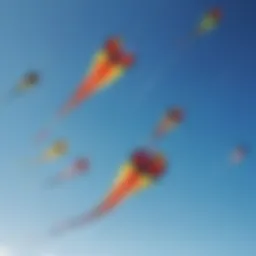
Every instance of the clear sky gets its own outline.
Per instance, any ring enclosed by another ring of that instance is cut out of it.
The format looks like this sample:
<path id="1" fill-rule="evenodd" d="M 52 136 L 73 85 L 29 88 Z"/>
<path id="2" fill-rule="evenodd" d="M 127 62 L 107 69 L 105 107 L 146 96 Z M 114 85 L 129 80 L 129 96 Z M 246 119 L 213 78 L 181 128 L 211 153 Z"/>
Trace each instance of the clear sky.
<path id="1" fill-rule="evenodd" d="M 256 81 L 255 74 L 256 44 L 255 15 L 256 5 L 254 0 L 217 1 L 209 0 L 71 0 L 2 0 L 0 11 L 1 94 L 6 93 L 24 73 L 31 69 L 39 70 L 43 77 L 39 87 L 1 111 L 0 209 L 0 243 L 11 248 L 15 256 L 41 256 L 43 252 L 59 256 L 154 256 L 161 255 L 184 256 L 235 256 L 256 254 L 256 194 L 255 149 L 244 164 L 231 170 L 228 167 L 228 154 L 237 143 L 246 142 L 255 148 L 256 142 Z M 82 213 L 97 204 L 111 184 L 120 165 L 137 146 L 143 145 L 156 123 L 167 108 L 177 104 L 186 110 L 186 121 L 159 146 L 170 162 L 169 172 L 159 184 L 132 198 L 103 219 L 87 228 L 72 232 L 32 252 L 31 246 L 54 222 Z M 54 133 L 54 139 L 65 137 L 70 141 L 71 150 L 68 156 L 57 162 L 34 170 L 26 169 L 25 160 L 35 157 L 42 149 L 33 144 L 34 136 L 72 92 L 85 73 L 92 57 L 107 37 L 113 34 L 121 35 L 127 48 L 137 54 L 137 64 L 113 86 L 81 105 Z M 78 155 L 89 156 L 92 162 L 91 172 L 86 176 L 52 191 L 42 189 L 45 179 L 65 167 Z M 216 5 L 222 6 L 225 15 L 221 28 L 182 49 L 177 42 L 188 35 L 205 11 Z"/>

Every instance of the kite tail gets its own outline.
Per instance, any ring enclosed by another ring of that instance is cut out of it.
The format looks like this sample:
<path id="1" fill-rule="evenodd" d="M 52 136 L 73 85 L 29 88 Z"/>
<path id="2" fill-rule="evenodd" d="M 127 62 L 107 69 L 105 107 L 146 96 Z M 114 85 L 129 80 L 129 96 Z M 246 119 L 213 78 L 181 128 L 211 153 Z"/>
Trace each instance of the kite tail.
<path id="1" fill-rule="evenodd" d="M 155 131 L 154 132 L 149 140 L 148 147 L 149 148 L 153 148 L 151 149 L 155 148 L 164 135 L 164 131 L 162 129 L 158 129 Z"/>
<path id="2" fill-rule="evenodd" d="M 159 138 L 156 136 L 152 136 L 149 140 L 148 145 L 147 143 L 147 148 L 151 150 L 152 150 L 156 148 L 159 141 Z"/>
<path id="3" fill-rule="evenodd" d="M 53 188 L 57 186 L 58 185 L 59 185 L 72 177 L 72 172 L 74 169 L 75 168 L 70 168 L 65 171 L 61 173 L 60 173 L 53 177 L 48 179 L 46 182 L 45 186 L 48 188 Z"/>
<path id="4" fill-rule="evenodd" d="M 57 117 L 61 118 L 67 115 L 74 108 L 83 101 L 87 100 L 90 97 L 98 90 L 100 90 L 99 85 L 105 77 L 110 71 L 112 66 L 107 62 L 105 63 L 104 63 L 95 70 L 90 73 L 81 83 L 78 87 L 73 96 L 60 110 Z"/>
<path id="5" fill-rule="evenodd" d="M 131 194 L 138 189 L 141 180 L 140 179 L 141 177 L 134 171 L 129 177 L 118 184 L 108 195 L 103 202 L 99 205 L 95 209 L 88 213 L 73 219 L 60 223 L 60 225 L 56 226 L 51 230 L 50 235 L 56 236 L 61 234 L 72 229 L 80 227 L 90 223 L 98 218 L 99 218 L 111 210 L 120 203 Z"/>
<path id="6" fill-rule="evenodd" d="M 166 127 L 166 124 L 164 124 L 157 129 L 154 133 L 152 141 L 153 139 L 156 142 L 163 138 L 168 133 L 172 131 L 177 127 L 177 123 L 173 122 L 172 123 L 167 126 L 169 127 Z"/>

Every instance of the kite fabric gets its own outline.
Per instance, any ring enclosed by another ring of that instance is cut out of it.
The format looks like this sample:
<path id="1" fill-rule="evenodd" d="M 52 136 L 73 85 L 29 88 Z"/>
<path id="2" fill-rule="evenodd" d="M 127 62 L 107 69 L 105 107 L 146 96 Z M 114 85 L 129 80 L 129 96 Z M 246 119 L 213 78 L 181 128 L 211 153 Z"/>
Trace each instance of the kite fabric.
<path id="1" fill-rule="evenodd" d="M 112 187 L 109 192 L 106 196 L 104 200 L 94 209 L 88 213 L 76 218 L 63 222 L 59 225 L 55 226 L 51 231 L 51 235 L 58 235 L 63 233 L 71 229 L 88 224 L 97 219 L 101 217 L 109 212 L 121 203 L 126 199 L 131 196 L 142 190 L 147 188 L 154 183 L 166 173 L 167 163 L 165 158 L 162 154 L 144 149 L 135 151 L 127 162 L 120 168 L 120 172 Z"/>
<path id="2" fill-rule="evenodd" d="M 133 64 L 135 59 L 134 54 L 126 53 L 123 47 L 121 40 L 118 38 L 111 38 L 106 41 L 101 50 L 95 55 L 88 73 L 76 89 L 74 93 L 71 97 L 61 108 L 52 122 L 50 122 L 50 126 L 54 126 L 57 122 L 72 111 L 76 107 L 82 102 L 86 100 L 92 96 L 99 91 L 106 88 L 112 84 L 124 74 L 128 68 L 130 68 Z M 49 130 L 47 129 L 42 132 L 38 135 L 39 140 L 45 139 L 49 134 Z"/>
<path id="3" fill-rule="evenodd" d="M 52 187 L 66 181 L 74 178 L 81 175 L 85 174 L 89 169 L 90 164 L 88 159 L 86 158 L 80 158 L 76 160 L 72 165 L 60 172 L 52 178 L 51 177 L 47 183 L 47 185 Z"/>
<path id="4" fill-rule="evenodd" d="M 66 141 L 64 140 L 58 140 L 55 142 L 48 148 L 37 158 L 33 161 L 32 165 L 39 165 L 56 160 L 66 154 L 69 148 L 69 147 Z"/>
<path id="5" fill-rule="evenodd" d="M 38 83 L 40 79 L 39 73 L 34 71 L 32 72 L 27 73 L 17 86 L 16 89 L 16 90 L 22 92 L 20 91 L 25 91 L 36 86 Z"/>
<path id="6" fill-rule="evenodd" d="M 203 16 L 203 18 L 199 24 L 196 31 L 197 35 L 201 35 L 211 31 L 218 27 L 219 24 L 222 18 L 222 12 L 220 8 L 214 8 L 211 10 Z"/>
<path id="7" fill-rule="evenodd" d="M 37 86 L 40 80 L 40 76 L 38 72 L 34 71 L 30 71 L 24 75 L 15 87 L 10 90 L 6 96 L 2 100 L 2 104 L 6 104 L 11 102 L 12 101 L 16 98 L 20 96 L 24 93 Z"/>
<path id="8" fill-rule="evenodd" d="M 230 161 L 232 165 L 236 165 L 240 164 L 244 161 L 248 154 L 249 154 L 250 150 L 249 146 L 245 145 L 239 145 L 235 147 L 230 156 Z"/>
<path id="9" fill-rule="evenodd" d="M 202 18 L 198 24 L 197 24 L 195 29 L 190 33 L 189 34 L 186 39 L 181 40 L 181 42 L 183 45 L 187 45 L 192 42 L 191 41 L 195 40 L 199 37 L 211 32 L 218 27 L 222 19 L 223 13 L 222 15 L 222 10 L 219 8 L 212 8 L 211 10 L 204 14 Z"/>
<path id="10" fill-rule="evenodd" d="M 161 138 L 169 132 L 172 131 L 182 123 L 184 119 L 184 113 L 183 109 L 178 107 L 176 107 L 168 109 L 158 124 L 155 130 L 151 139 L 151 144 L 153 144 L 157 142 Z"/>

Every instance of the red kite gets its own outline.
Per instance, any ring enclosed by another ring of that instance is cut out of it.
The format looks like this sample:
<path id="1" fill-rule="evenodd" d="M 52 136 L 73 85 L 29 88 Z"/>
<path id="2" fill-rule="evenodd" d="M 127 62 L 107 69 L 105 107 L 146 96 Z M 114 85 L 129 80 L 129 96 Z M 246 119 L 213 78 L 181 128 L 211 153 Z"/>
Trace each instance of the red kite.
<path id="1" fill-rule="evenodd" d="M 123 48 L 122 41 L 118 38 L 112 38 L 106 41 L 102 49 L 98 52 L 94 58 L 90 69 L 88 73 L 76 89 L 74 93 L 71 97 L 61 108 L 58 112 L 56 118 L 52 124 L 53 125 L 57 121 L 67 115 L 70 111 L 76 107 L 82 102 L 86 100 L 101 90 L 106 88 L 123 75 L 129 67 L 130 68 L 134 63 L 134 55 L 126 52 Z M 44 131 L 40 134 L 39 139 L 43 139 L 48 136 L 48 131 Z"/>
<path id="2" fill-rule="evenodd" d="M 129 197 L 142 190 L 147 188 L 154 183 L 165 174 L 167 165 L 165 157 L 159 153 L 143 149 L 134 152 L 130 158 L 120 169 L 120 173 L 109 192 L 103 200 L 98 206 L 88 213 L 84 214 L 81 216 L 64 222 L 57 226 L 52 229 L 52 235 L 57 235 L 66 231 L 70 229 L 84 225 L 96 220 L 109 212 Z"/>

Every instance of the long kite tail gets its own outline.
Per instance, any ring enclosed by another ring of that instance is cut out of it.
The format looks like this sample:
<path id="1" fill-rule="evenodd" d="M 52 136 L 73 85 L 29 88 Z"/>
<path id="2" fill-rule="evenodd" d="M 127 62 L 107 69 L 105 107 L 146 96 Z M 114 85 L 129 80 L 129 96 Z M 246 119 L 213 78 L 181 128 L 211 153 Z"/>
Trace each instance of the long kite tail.
<path id="1" fill-rule="evenodd" d="M 110 70 L 111 69 L 111 65 L 107 62 L 107 63 L 96 70 L 96 71 L 89 75 L 85 79 L 78 87 L 78 88 L 74 94 L 74 95 L 67 103 L 62 106 L 53 120 L 48 124 L 46 129 L 44 129 L 38 134 L 36 138 L 36 142 L 39 144 L 46 140 L 50 136 L 50 132 L 60 121 L 61 120 L 71 112 L 73 108 L 74 108 L 81 102 L 85 100 L 91 96 L 91 95 L 97 91 L 97 86 Z"/>
<path id="2" fill-rule="evenodd" d="M 147 147 L 149 150 L 153 150 L 156 149 L 160 140 L 160 137 L 153 135 L 153 137 L 152 135 L 148 141 L 147 146 Z"/>
<path id="3" fill-rule="evenodd" d="M 71 99 L 61 108 L 58 114 L 58 117 L 61 118 L 66 115 L 74 108 L 83 101 L 87 100 L 90 97 L 94 94 L 102 87 L 101 83 L 105 81 L 103 80 L 108 78 L 108 73 L 109 73 L 113 70 L 112 64 L 107 61 L 102 63 L 94 70 L 81 82 Z"/>
<path id="4" fill-rule="evenodd" d="M 131 173 L 128 178 L 123 180 L 118 184 L 115 187 L 108 195 L 103 202 L 94 209 L 88 213 L 83 215 L 63 222 L 58 225 L 53 227 L 49 233 L 53 236 L 57 236 L 70 230 L 76 228 L 83 226 L 90 223 L 100 217 L 104 215 L 111 210 L 139 188 L 140 184 L 140 178 L 139 174 L 135 173 Z"/>

